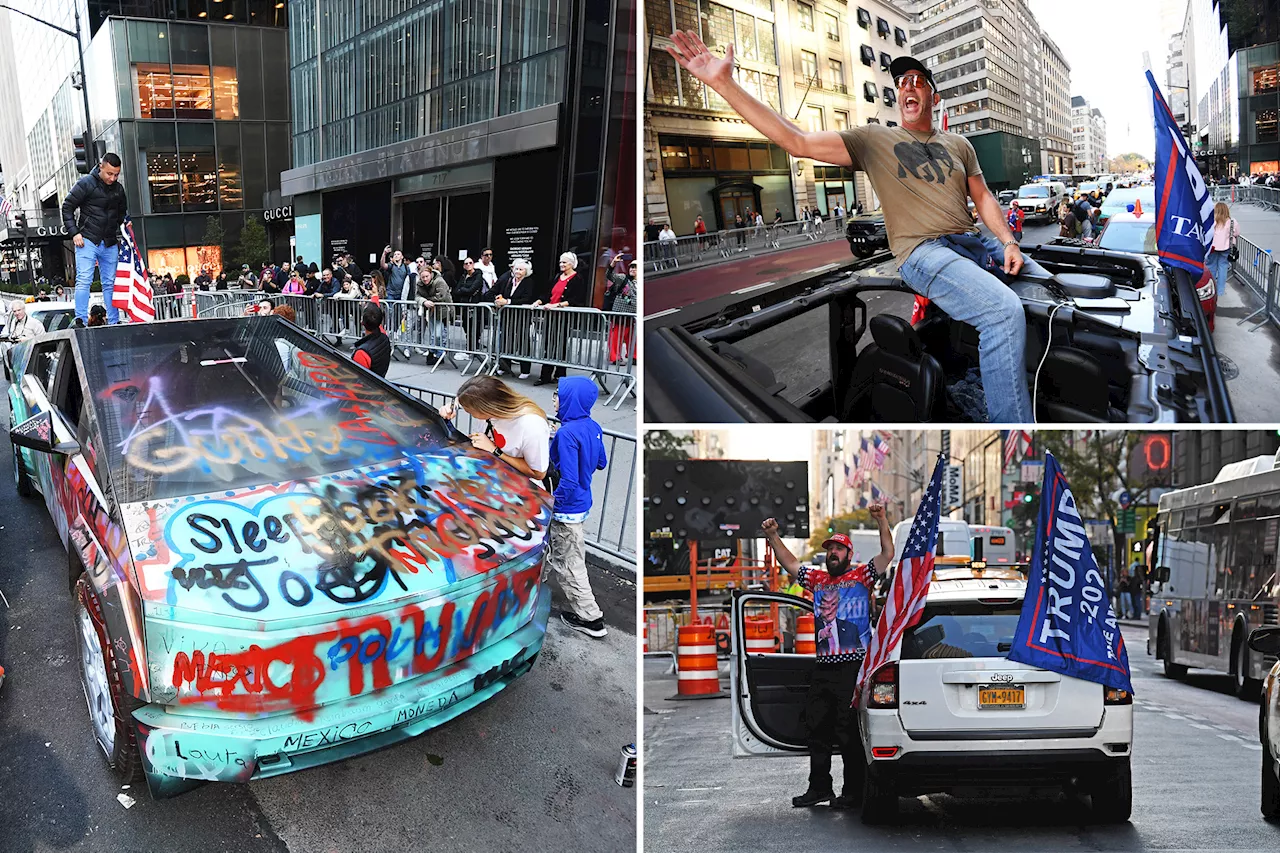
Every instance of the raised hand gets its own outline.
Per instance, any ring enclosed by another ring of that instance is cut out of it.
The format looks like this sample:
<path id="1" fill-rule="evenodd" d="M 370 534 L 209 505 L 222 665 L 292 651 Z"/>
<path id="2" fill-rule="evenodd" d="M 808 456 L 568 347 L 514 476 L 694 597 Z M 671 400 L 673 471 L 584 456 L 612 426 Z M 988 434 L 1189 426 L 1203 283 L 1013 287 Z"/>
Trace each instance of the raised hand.
<path id="1" fill-rule="evenodd" d="M 872 519 L 878 522 L 885 518 L 885 507 L 881 504 L 877 503 L 873 503 L 868 506 L 868 512 Z"/>
<path id="2" fill-rule="evenodd" d="M 765 519 L 762 523 L 761 528 L 767 537 L 776 534 L 779 528 L 778 522 L 773 517 Z"/>
<path id="3" fill-rule="evenodd" d="M 720 58 L 711 53 L 698 35 L 691 31 L 677 31 L 670 36 L 675 43 L 675 47 L 666 47 L 667 52 L 675 59 L 677 63 L 696 78 L 715 88 L 728 83 L 731 79 L 734 65 L 733 46 L 729 44 L 724 58 Z"/>

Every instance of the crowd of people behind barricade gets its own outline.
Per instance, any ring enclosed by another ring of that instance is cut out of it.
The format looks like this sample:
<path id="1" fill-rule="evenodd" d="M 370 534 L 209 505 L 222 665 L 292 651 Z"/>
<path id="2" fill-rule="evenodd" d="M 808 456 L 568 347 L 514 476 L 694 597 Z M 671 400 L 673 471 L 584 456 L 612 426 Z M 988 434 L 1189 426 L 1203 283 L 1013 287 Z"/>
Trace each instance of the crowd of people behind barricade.
<path id="1" fill-rule="evenodd" d="M 278 294 L 340 300 L 390 300 L 405 303 L 400 331 L 428 347 L 426 358 L 432 364 L 446 357 L 450 328 L 459 321 L 465 331 L 467 349 L 475 350 L 488 330 L 488 312 L 478 311 L 467 314 L 466 306 L 490 305 L 496 312 L 509 305 L 554 309 L 591 308 L 595 283 L 574 252 L 560 254 L 556 275 L 537 277 L 529 260 L 513 257 L 504 272 L 496 267 L 492 249 L 484 248 L 478 258 L 466 257 L 457 265 L 445 255 L 412 259 L 388 244 L 381 253 L 376 269 L 363 270 L 350 253 L 335 255 L 330 265 L 322 268 L 298 255 L 293 262 L 263 264 L 256 272 L 246 263 L 237 270 L 223 269 L 215 275 L 206 267 L 190 282 L 197 291 L 251 290 L 272 297 Z M 638 309 L 638 264 L 629 253 L 609 253 L 598 260 L 604 274 L 603 312 L 635 314 Z M 634 362 L 634 324 L 611 318 L 607 335 L 610 364 Z M 184 286 L 168 274 L 150 276 L 155 295 L 181 294 Z M 564 361 L 568 355 L 566 340 L 543 340 L 541 349 L 551 361 Z M 543 385 L 565 375 L 565 367 L 545 363 L 536 384 Z M 516 332 L 524 351 L 531 351 L 528 328 Z M 531 362 L 521 362 L 518 374 L 522 379 L 531 377 Z M 501 364 L 499 372 L 518 373 L 510 364 Z M 453 356 L 455 363 L 469 359 L 465 353 Z M 412 357 L 412 350 L 402 347 L 404 358 Z M 260 310 L 257 303 L 248 307 L 250 314 Z"/>

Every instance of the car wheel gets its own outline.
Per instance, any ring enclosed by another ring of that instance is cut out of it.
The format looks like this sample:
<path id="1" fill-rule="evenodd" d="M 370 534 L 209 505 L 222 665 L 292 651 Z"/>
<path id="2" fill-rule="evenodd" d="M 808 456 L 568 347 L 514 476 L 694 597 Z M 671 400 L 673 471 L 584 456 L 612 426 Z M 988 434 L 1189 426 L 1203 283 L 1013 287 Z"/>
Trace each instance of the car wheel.
<path id="1" fill-rule="evenodd" d="M 1130 758 L 1126 758 L 1116 761 L 1111 770 L 1092 791 L 1092 811 L 1095 821 L 1102 823 L 1120 823 L 1129 821 L 1132 809 L 1132 784 Z"/>
<path id="2" fill-rule="evenodd" d="M 103 750 L 109 764 L 123 783 L 141 781 L 142 767 L 131 712 L 138 703 L 125 691 L 114 661 L 114 649 L 108 638 L 100 601 L 86 575 L 82 573 L 75 584 L 75 628 L 77 633 L 82 683 L 94 736 Z"/>
<path id="3" fill-rule="evenodd" d="M 1261 798 L 1260 806 L 1262 815 L 1269 820 L 1275 820 L 1280 819 L 1280 780 L 1276 772 L 1275 757 L 1270 750 L 1269 741 L 1264 732 L 1262 761 L 1261 768 Z"/>
<path id="4" fill-rule="evenodd" d="M 1235 639 L 1237 650 L 1233 672 L 1233 686 L 1235 695 L 1240 699 L 1246 701 L 1255 701 L 1259 695 L 1261 684 L 1258 680 L 1248 677 L 1249 665 L 1249 649 L 1243 636 L 1239 636 Z"/>
<path id="5" fill-rule="evenodd" d="M 24 497 L 31 497 L 34 493 L 34 489 L 24 464 L 22 460 L 22 456 L 16 444 L 13 448 L 13 462 L 15 481 L 15 487 L 19 496 Z"/>
<path id="6" fill-rule="evenodd" d="M 1162 660 L 1164 677 L 1172 679 L 1180 679 L 1187 675 L 1188 666 L 1172 662 L 1171 650 L 1166 626 L 1160 635 L 1159 653 Z"/>
<path id="7" fill-rule="evenodd" d="M 880 825 L 892 822 L 897 817 L 899 805 L 897 793 L 891 783 L 874 770 L 872 765 L 867 765 L 864 774 L 861 819 L 864 824 L 873 825 Z"/>

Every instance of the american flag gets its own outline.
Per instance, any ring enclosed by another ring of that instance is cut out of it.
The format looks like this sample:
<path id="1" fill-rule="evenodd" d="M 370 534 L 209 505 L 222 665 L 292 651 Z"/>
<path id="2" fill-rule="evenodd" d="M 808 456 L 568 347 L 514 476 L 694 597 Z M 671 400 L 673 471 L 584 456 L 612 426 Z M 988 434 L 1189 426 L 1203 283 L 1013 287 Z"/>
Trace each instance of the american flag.
<path id="1" fill-rule="evenodd" d="M 141 259 L 131 224 L 124 224 L 121 229 L 122 234 L 119 246 L 117 267 L 112 302 L 117 309 L 125 311 L 134 323 L 155 320 L 154 296 L 146 268 Z"/>
<path id="2" fill-rule="evenodd" d="M 917 511 L 885 604 L 873 632 L 866 657 L 861 668 L 854 701 L 859 702 L 868 679 L 881 667 L 899 659 L 902 635 L 917 622 L 923 610 L 933 571 L 940 510 L 940 494 L 946 458 L 940 454 L 934 472 Z"/>
<path id="3" fill-rule="evenodd" d="M 12 200 L 7 197 L 2 198 L 4 199 L 0 199 L 0 215 L 7 217 L 12 209 L 13 207 Z"/>
<path id="4" fill-rule="evenodd" d="M 1005 437 L 1004 452 L 1004 468 L 1008 467 L 1015 459 L 1025 457 L 1029 451 L 1031 443 L 1031 435 L 1029 431 L 1023 430 L 1008 430 Z"/>
<path id="5" fill-rule="evenodd" d="M 872 439 L 875 454 L 874 459 L 876 469 L 882 469 L 888 454 L 888 443 L 882 440 L 878 435 L 874 435 Z"/>
<path id="6" fill-rule="evenodd" d="M 866 438 L 860 438 L 860 452 L 858 458 L 858 467 L 864 478 L 874 470 L 874 454 L 870 445 Z"/>

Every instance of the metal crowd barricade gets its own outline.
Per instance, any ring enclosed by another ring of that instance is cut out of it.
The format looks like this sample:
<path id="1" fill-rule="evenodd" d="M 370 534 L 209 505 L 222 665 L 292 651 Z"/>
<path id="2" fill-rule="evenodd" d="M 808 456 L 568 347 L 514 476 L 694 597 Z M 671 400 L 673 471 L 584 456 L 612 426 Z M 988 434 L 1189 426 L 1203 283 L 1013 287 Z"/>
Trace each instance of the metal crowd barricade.
<path id="1" fill-rule="evenodd" d="M 266 296 L 275 300 L 279 299 L 278 295 L 272 295 L 261 292 L 242 289 L 230 289 L 232 290 L 209 291 L 194 291 L 195 306 L 198 317 L 213 316 L 224 316 L 207 313 L 213 310 L 216 306 L 233 303 L 242 303 L 262 298 Z"/>
<path id="2" fill-rule="evenodd" d="M 1280 327 L 1280 265 L 1269 251 L 1264 250 L 1243 237 L 1236 237 L 1236 244 L 1240 254 L 1236 263 L 1231 265 L 1230 271 L 1247 289 L 1261 300 L 1261 306 L 1246 316 L 1236 321 L 1238 326 L 1263 313 L 1274 324 Z M 1257 326 L 1249 331 L 1256 330 Z"/>
<path id="3" fill-rule="evenodd" d="M 180 294 L 172 294 L 154 295 L 153 302 L 157 320 L 169 320 L 190 318 L 192 314 L 193 297 L 191 291 L 186 291 Z"/>
<path id="4" fill-rule="evenodd" d="M 605 404 L 619 408 L 623 400 L 635 391 L 636 380 L 630 352 L 623 358 L 621 349 L 630 349 L 636 341 L 635 315 L 581 308 L 548 309 L 541 307 L 508 305 L 497 311 L 498 341 L 495 354 L 498 364 L 509 361 L 541 364 L 589 371 L 610 395 Z M 618 376 L 619 384 L 611 391 L 604 382 L 605 376 Z"/>
<path id="5" fill-rule="evenodd" d="M 653 274 L 672 273 L 682 268 L 710 264 L 745 254 L 760 253 L 843 237 L 845 219 L 833 217 L 819 224 L 812 220 L 799 220 L 758 226 L 749 224 L 741 228 L 731 228 L 702 235 L 687 235 L 672 241 L 651 241 L 643 244 L 643 254 L 646 272 Z"/>
<path id="6" fill-rule="evenodd" d="M 634 548 L 635 519 L 632 510 L 635 500 L 635 464 L 637 445 L 635 436 L 603 428 L 608 461 L 602 478 L 599 474 L 592 480 L 593 503 L 591 512 L 584 524 L 584 533 L 587 544 L 595 550 L 608 554 L 633 566 L 637 557 Z M 437 409 L 454 400 L 454 394 L 406 385 L 397 385 L 401 390 Z M 454 424 L 464 435 L 483 431 L 484 423 L 475 420 L 462 407 L 456 407 Z M 553 428 L 559 423 L 555 418 L 550 418 Z"/>
<path id="7" fill-rule="evenodd" d="M 439 357 L 432 367 L 433 374 L 442 362 L 449 361 L 465 375 L 469 371 L 474 375 L 497 370 L 494 352 L 495 339 L 499 333 L 494 307 L 488 304 L 434 303 L 431 308 L 419 308 L 416 302 L 397 302 L 393 313 L 394 331 L 390 325 L 388 331 L 395 347 L 430 353 Z"/>

